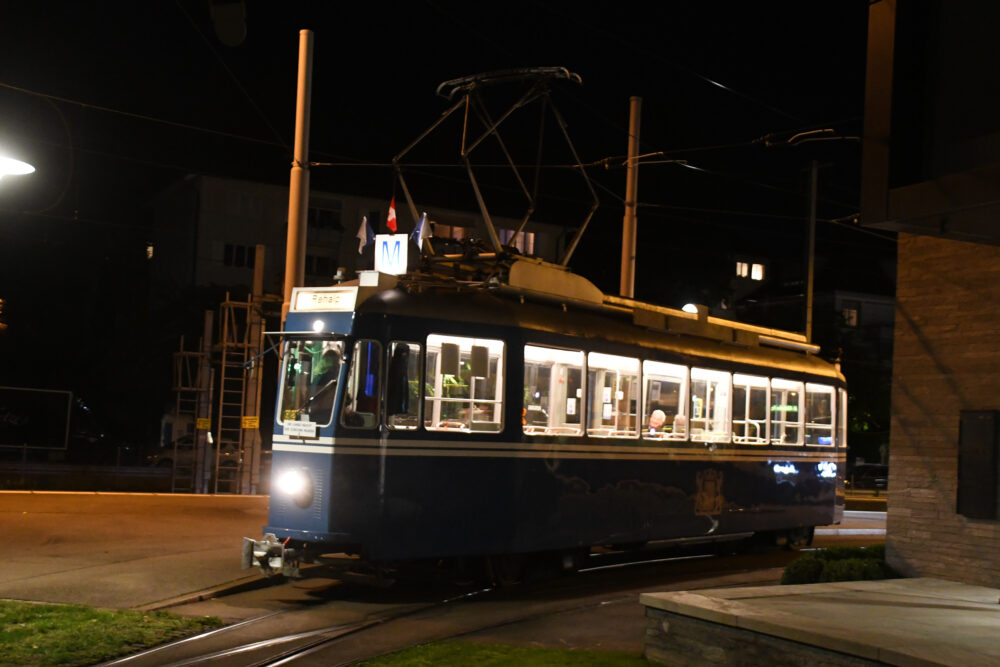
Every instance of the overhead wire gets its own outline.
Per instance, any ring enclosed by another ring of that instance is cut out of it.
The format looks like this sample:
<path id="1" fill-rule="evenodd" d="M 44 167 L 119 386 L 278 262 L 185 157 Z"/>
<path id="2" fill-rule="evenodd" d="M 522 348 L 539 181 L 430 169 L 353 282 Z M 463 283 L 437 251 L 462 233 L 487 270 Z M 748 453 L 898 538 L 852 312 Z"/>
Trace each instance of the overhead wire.
<path id="1" fill-rule="evenodd" d="M 29 89 L 4 82 L 0 82 L 0 87 L 38 97 L 75 105 L 80 107 L 169 126 L 255 143 L 285 148 L 283 144 L 268 140 L 236 134 L 231 132 L 180 122 L 95 104 Z"/>
<path id="2" fill-rule="evenodd" d="M 276 138 L 283 147 L 290 150 L 288 143 L 272 124 L 267 116 L 246 89 L 242 83 L 201 30 L 197 24 L 179 1 L 175 0 L 174 4 L 182 15 L 186 18 L 192 28 L 202 39 L 206 46 L 213 54 L 219 63 L 228 74 L 234 83 Z"/>

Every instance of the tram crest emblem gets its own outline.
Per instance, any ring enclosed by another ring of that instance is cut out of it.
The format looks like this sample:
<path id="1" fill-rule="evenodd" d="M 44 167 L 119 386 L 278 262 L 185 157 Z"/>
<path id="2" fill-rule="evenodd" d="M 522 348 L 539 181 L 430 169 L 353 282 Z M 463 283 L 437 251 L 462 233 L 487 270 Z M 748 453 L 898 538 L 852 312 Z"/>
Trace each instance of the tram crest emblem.
<path id="1" fill-rule="evenodd" d="M 695 500 L 695 515 L 716 515 L 721 514 L 723 501 L 722 490 L 723 475 L 722 471 L 714 469 L 706 469 L 698 472 L 696 477 L 697 489 Z"/>

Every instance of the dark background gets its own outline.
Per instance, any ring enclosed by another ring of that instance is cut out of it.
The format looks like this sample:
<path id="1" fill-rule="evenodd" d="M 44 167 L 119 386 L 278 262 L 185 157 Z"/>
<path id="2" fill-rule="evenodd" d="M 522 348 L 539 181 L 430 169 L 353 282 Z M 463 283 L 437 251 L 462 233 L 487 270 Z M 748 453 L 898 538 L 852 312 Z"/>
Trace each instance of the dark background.
<path id="1" fill-rule="evenodd" d="M 146 242 L 150 239 L 151 201 L 163 188 L 192 173 L 288 183 L 294 127 L 298 30 L 315 31 L 311 159 L 339 165 L 312 169 L 313 189 L 385 197 L 398 192 L 388 163 L 449 106 L 435 91 L 441 81 L 480 72 L 526 66 L 563 66 L 581 76 L 583 85 L 556 83 L 552 95 L 602 203 L 570 265 L 610 294 L 618 291 L 629 96 L 642 97 L 641 153 L 659 153 L 640 168 L 636 297 L 676 307 L 690 300 L 715 305 L 728 288 L 736 255 L 767 258 L 772 293 L 802 294 L 809 163 L 819 161 L 817 287 L 891 293 L 891 279 L 877 269 L 894 257 L 892 238 L 857 229 L 860 145 L 850 140 L 786 144 L 798 132 L 828 128 L 838 137 L 860 136 L 868 2 L 645 3 L 510 2 L 481 7 L 465 2 L 245 2 L 245 37 L 223 44 L 212 18 L 233 5 L 202 0 L 140 2 L 16 3 L 6 7 L 0 27 L 0 149 L 37 166 L 35 175 L 0 180 L 0 323 L 0 384 L 71 390 L 90 404 L 104 429 L 120 441 L 153 441 L 169 388 L 162 357 L 192 323 L 196 333 L 203 304 L 179 298 L 178 311 L 192 316 L 166 320 L 150 311 Z M 538 219 L 576 228 L 590 204 L 588 192 L 565 169 L 542 172 Z M 453 168 L 415 170 L 414 197 L 442 206 L 473 208 L 468 182 Z M 436 164 L 457 162 L 458 135 L 442 133 L 425 141 L 412 158 Z M 486 194 L 498 212 L 520 215 L 524 204 L 510 188 L 491 182 Z M 534 160 L 532 138 L 512 139 L 513 151 Z M 568 162 L 551 131 L 554 163 Z"/>

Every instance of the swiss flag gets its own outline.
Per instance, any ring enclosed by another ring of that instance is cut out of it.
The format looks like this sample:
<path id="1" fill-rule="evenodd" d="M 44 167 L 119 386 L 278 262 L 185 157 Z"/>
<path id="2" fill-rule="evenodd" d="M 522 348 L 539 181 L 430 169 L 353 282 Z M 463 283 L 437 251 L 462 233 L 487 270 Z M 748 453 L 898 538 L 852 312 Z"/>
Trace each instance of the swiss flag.
<path id="1" fill-rule="evenodd" d="M 396 198 L 392 197 L 389 208 L 386 223 L 387 226 L 390 231 L 395 233 L 397 231 L 397 227 L 395 207 L 395 199 Z"/>

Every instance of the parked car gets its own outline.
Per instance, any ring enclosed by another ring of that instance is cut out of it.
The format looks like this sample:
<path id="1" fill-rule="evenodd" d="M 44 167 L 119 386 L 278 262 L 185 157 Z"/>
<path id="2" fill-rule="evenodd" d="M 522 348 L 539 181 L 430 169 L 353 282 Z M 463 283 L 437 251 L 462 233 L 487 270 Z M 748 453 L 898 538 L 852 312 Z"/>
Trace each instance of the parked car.
<path id="1" fill-rule="evenodd" d="M 848 476 L 847 483 L 849 488 L 860 490 L 886 490 L 888 486 L 888 465 L 870 463 L 856 465 Z"/>

